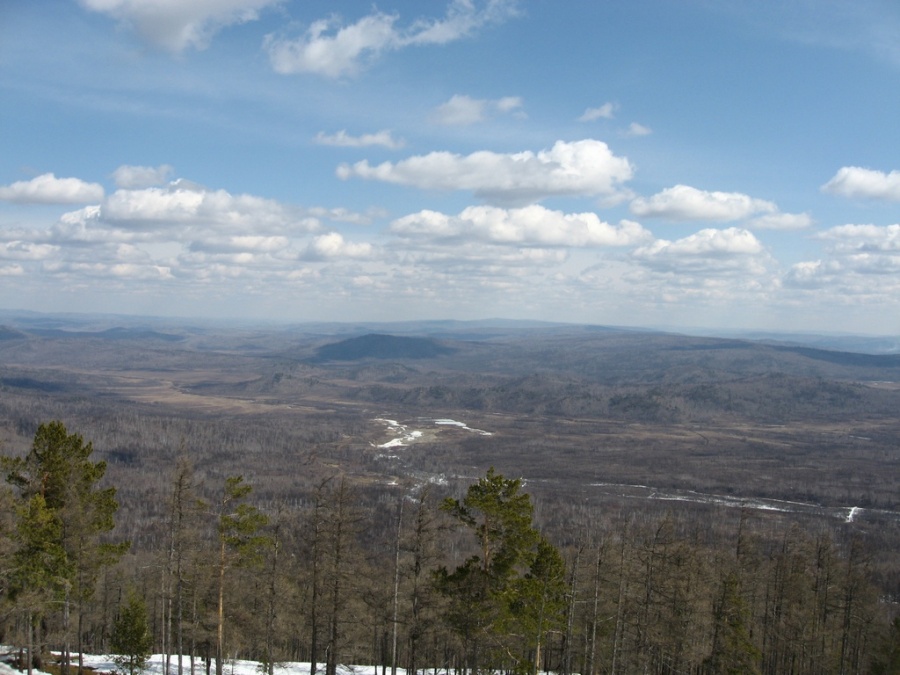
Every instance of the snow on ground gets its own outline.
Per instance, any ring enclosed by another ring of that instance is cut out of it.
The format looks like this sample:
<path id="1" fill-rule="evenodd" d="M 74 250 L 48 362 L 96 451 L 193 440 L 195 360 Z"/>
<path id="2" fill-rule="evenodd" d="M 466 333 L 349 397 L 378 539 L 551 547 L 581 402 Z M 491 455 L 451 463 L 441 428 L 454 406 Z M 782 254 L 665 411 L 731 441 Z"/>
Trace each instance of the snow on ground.
<path id="1" fill-rule="evenodd" d="M 434 419 L 432 423 L 439 425 L 457 426 L 465 430 L 482 435 L 490 436 L 493 433 L 486 431 L 469 427 L 465 423 L 456 421 L 451 419 Z"/>
<path id="2" fill-rule="evenodd" d="M 386 424 L 389 432 L 396 437 L 385 443 L 372 446 L 382 449 L 404 447 L 421 440 L 424 434 L 419 430 L 410 430 L 409 426 L 400 423 L 396 420 L 385 418 L 375 418 L 374 421 Z M 453 426 L 479 435 L 490 436 L 492 432 L 472 428 L 463 422 L 445 418 L 419 418 L 418 422 L 423 425 L 448 426 Z"/>
<path id="3" fill-rule="evenodd" d="M 20 672 L 11 666 L 9 666 L 4 663 L 0 663 L 0 675 L 23 675 Z M 48 674 L 41 670 L 32 670 L 31 672 L 35 675 L 46 675 Z"/>
<path id="4" fill-rule="evenodd" d="M 260 675 L 264 672 L 258 662 L 241 660 L 228 660 L 223 663 L 223 674 L 228 675 Z M 111 655 L 92 655 L 84 654 L 84 665 L 100 672 L 114 672 L 116 668 Z M 288 662 L 275 667 L 275 675 L 310 675 L 310 664 L 306 662 Z M 352 666 L 338 665 L 337 670 L 338 675 L 380 675 L 382 666 Z M 144 672 L 148 675 L 165 675 L 164 655 L 156 654 L 151 657 L 148 667 Z M 194 675 L 206 675 L 206 662 L 199 658 L 195 658 Z M 169 675 L 177 675 L 178 671 L 177 657 L 171 656 L 170 660 Z M 1 664 L 0 675 L 23 675 L 17 671 Z M 191 675 L 189 657 L 183 657 L 182 667 L 184 675 Z M 317 666 L 316 673 L 324 673 L 325 666 L 323 662 Z M 405 675 L 405 669 L 397 668 L 398 675 Z M 215 665 L 213 661 L 210 672 L 215 674 Z M 391 672 L 388 666 L 387 673 Z"/>

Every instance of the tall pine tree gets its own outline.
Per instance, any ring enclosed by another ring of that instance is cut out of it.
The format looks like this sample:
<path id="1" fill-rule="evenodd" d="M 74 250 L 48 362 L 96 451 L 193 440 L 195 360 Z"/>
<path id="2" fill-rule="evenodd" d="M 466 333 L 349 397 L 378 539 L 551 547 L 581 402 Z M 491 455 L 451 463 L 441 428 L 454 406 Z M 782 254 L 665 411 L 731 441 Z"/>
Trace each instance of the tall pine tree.
<path id="1" fill-rule="evenodd" d="M 23 601 L 27 597 L 28 612 L 36 619 L 44 612 L 44 603 L 54 600 L 62 607 L 65 637 L 63 671 L 68 669 L 69 612 L 74 602 L 78 614 L 79 664 L 81 668 L 81 625 L 85 604 L 91 600 L 99 572 L 105 566 L 113 563 L 127 548 L 127 544 L 110 544 L 103 537 L 113 529 L 116 509 L 115 488 L 99 486 L 106 472 L 106 462 L 91 462 L 93 446 L 77 434 L 69 434 L 61 421 L 39 425 L 29 452 L 23 457 L 5 457 L 1 459 L 7 482 L 17 490 L 19 502 L 14 578 L 29 580 L 17 594 Z"/>

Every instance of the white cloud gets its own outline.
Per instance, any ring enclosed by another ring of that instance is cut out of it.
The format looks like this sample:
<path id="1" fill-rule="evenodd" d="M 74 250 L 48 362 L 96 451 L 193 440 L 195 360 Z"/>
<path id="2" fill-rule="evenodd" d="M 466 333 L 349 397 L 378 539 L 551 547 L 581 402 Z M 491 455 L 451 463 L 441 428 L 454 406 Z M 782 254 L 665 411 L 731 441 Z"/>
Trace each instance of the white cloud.
<path id="1" fill-rule="evenodd" d="M 730 272 L 761 272 L 768 257 L 762 244 L 749 231 L 739 228 L 728 228 L 723 230 L 715 229 L 705 229 L 682 239 L 674 241 L 657 240 L 632 252 L 634 259 L 655 270 L 715 273 Z"/>
<path id="2" fill-rule="evenodd" d="M 485 121 L 490 117 L 498 113 L 505 114 L 521 110 L 524 101 L 519 97 L 505 97 L 497 100 L 475 99 L 465 95 L 454 95 L 451 99 L 437 107 L 431 119 L 437 124 L 448 126 L 460 126 L 473 124 Z"/>
<path id="3" fill-rule="evenodd" d="M 643 217 L 658 217 L 676 221 L 687 221 L 694 220 L 724 222 L 729 222 L 749 217 L 755 214 L 774 214 L 778 212 L 777 206 L 771 202 L 752 198 L 742 193 L 713 192 L 705 191 L 684 185 L 676 185 L 648 198 L 639 197 L 631 202 L 630 209 L 633 214 Z"/>
<path id="4" fill-rule="evenodd" d="M 302 209 L 288 206 L 273 200 L 245 194 L 233 195 L 224 190 L 210 190 L 182 181 L 176 181 L 164 188 L 153 187 L 139 190 L 118 190 L 107 198 L 97 215 L 99 219 L 125 227 L 142 228 L 172 227 L 190 225 L 277 230 L 287 229 L 299 231 L 312 231 L 319 225 L 314 219 L 308 219 Z"/>
<path id="5" fill-rule="evenodd" d="M 880 302 L 884 307 L 896 305 L 900 292 L 900 255 L 874 255 L 866 253 L 862 253 L 826 260 L 805 261 L 793 265 L 784 278 L 784 285 L 789 288 L 810 291 L 824 291 L 832 303 L 857 302 L 860 296 L 866 296 L 869 302 Z"/>
<path id="6" fill-rule="evenodd" d="M 389 130 L 384 130 L 371 134 L 364 134 L 360 136 L 353 136 L 347 133 L 346 130 L 341 130 L 333 134 L 326 134 L 323 132 L 319 132 L 314 139 L 317 144 L 329 146 L 358 148 L 363 147 L 379 146 L 391 149 L 398 149 L 403 147 L 406 143 L 401 139 L 395 139 Z"/>
<path id="7" fill-rule="evenodd" d="M 386 162 L 373 167 L 366 161 L 338 166 L 337 175 L 343 179 L 355 177 L 435 190 L 468 190 L 482 198 L 506 204 L 525 204 L 551 196 L 578 195 L 584 196 L 597 195 L 611 196 L 620 193 L 620 184 L 633 176 L 633 168 L 626 158 L 615 156 L 604 142 L 589 139 L 570 143 L 559 140 L 551 149 L 535 153 L 530 151 L 508 154 L 481 151 L 465 156 L 444 152 L 433 152 L 426 155 L 411 157 L 396 163 Z"/>
<path id="8" fill-rule="evenodd" d="M 26 241 L 14 240 L 0 243 L 0 260 L 24 260 L 33 261 L 46 259 L 59 251 L 59 247 L 48 244 L 44 244 Z"/>
<path id="9" fill-rule="evenodd" d="M 213 237 L 205 239 L 192 241 L 190 245 L 190 251 L 202 251 L 210 253 L 240 253 L 244 252 L 259 253 L 277 253 L 289 247 L 290 241 L 286 236 L 238 235 L 227 237 Z"/>
<path id="10" fill-rule="evenodd" d="M 398 17 L 377 13 L 363 18 L 351 26 L 336 28 L 339 20 L 335 17 L 314 22 L 303 36 L 294 40 L 268 36 L 265 43 L 273 69 L 280 74 L 291 74 L 309 72 L 334 78 L 356 74 L 364 57 L 375 58 L 383 51 L 392 47 L 397 38 L 393 25 Z"/>
<path id="11" fill-rule="evenodd" d="M 313 260 L 356 259 L 366 259 L 373 256 L 373 246 L 368 243 L 356 243 L 346 241 L 340 233 L 332 232 L 314 237 L 307 248 L 303 258 Z"/>
<path id="12" fill-rule="evenodd" d="M 453 0 L 443 19 L 414 21 L 407 29 L 396 28 L 399 16 L 376 12 L 364 17 L 353 24 L 344 26 L 336 16 L 314 22 L 301 37 L 291 39 L 274 35 L 267 36 L 264 47 L 268 52 L 273 69 L 280 74 L 313 73 L 334 78 L 356 74 L 367 61 L 375 59 L 384 52 L 417 45 L 444 44 L 467 37 L 485 25 L 505 20 L 515 14 L 516 0 L 487 0 L 483 9 L 477 9 L 473 0 Z"/>
<path id="13" fill-rule="evenodd" d="M 618 105 L 608 101 L 599 107 L 586 109 L 584 113 L 578 118 L 578 121 L 583 122 L 587 122 L 594 121 L 598 119 L 613 119 Z"/>
<path id="14" fill-rule="evenodd" d="M 0 186 L 0 200 L 18 203 L 51 204 L 71 204 L 97 201 L 103 198 L 104 190 L 101 185 L 94 183 L 88 183 L 77 178 L 58 178 L 52 173 L 47 173 L 26 181 L 15 182 L 8 186 Z"/>
<path id="15" fill-rule="evenodd" d="M 18 264 L 13 264 L 15 265 L 0 266 L 0 277 L 5 276 L 13 277 L 14 276 L 18 277 L 20 276 L 24 276 L 25 270 L 22 266 Z"/>
<path id="16" fill-rule="evenodd" d="M 900 224 L 881 226 L 869 224 L 849 224 L 830 228 L 815 237 L 826 244 L 826 256 L 821 259 L 795 263 L 783 277 L 784 287 L 800 294 L 801 300 L 808 305 L 818 300 L 831 306 L 840 305 L 851 306 L 856 310 L 866 306 L 879 307 L 881 312 L 890 315 L 900 297 Z"/>
<path id="17" fill-rule="evenodd" d="M 640 137 L 652 134 L 652 129 L 636 122 L 632 122 L 624 133 L 629 137 Z"/>
<path id="18" fill-rule="evenodd" d="M 360 225 L 370 225 L 373 219 L 386 217 L 387 213 L 382 209 L 378 207 L 373 207 L 367 210 L 363 213 L 357 212 L 341 207 L 328 208 L 322 207 L 310 207 L 305 210 L 311 217 L 324 219 L 336 222 L 350 223 Z"/>
<path id="19" fill-rule="evenodd" d="M 535 204 L 522 208 L 510 210 L 487 206 L 468 207 L 457 216 L 450 216 L 432 211 L 424 211 L 395 220 L 389 230 L 399 236 L 435 239 L 450 239 L 479 240 L 497 244 L 507 244 L 523 246 L 595 247 L 635 245 L 652 238 L 649 232 L 633 221 L 623 221 L 617 226 L 601 221 L 595 213 L 564 214 Z"/>
<path id="20" fill-rule="evenodd" d="M 164 185 L 174 171 L 172 166 L 165 164 L 156 167 L 122 165 L 113 172 L 112 177 L 117 187 L 129 189 L 150 187 Z"/>
<path id="21" fill-rule="evenodd" d="M 850 198 L 867 199 L 878 199 L 892 201 L 900 201 L 900 171 L 894 170 L 889 173 L 858 167 L 850 166 L 841 168 L 829 182 L 821 187 L 824 192 Z"/>
<path id="22" fill-rule="evenodd" d="M 157 281 L 164 280 L 169 280 L 173 278 L 172 271 L 168 266 L 149 264 L 122 263 L 58 261 L 44 265 L 44 271 L 56 275 L 64 277 L 91 278 L 105 280 L 115 279 L 120 281 L 141 280 Z"/>
<path id="23" fill-rule="evenodd" d="M 224 27 L 256 20 L 261 9 L 283 3 L 283 0 L 78 0 L 86 9 L 108 15 L 116 19 L 123 25 L 133 29 L 148 43 L 174 53 L 182 52 L 189 47 L 203 49 L 207 47 L 215 33 Z"/>
<path id="24" fill-rule="evenodd" d="M 810 215 L 806 213 L 793 214 L 789 213 L 770 213 L 751 219 L 746 224 L 748 228 L 755 229 L 782 230 L 795 230 L 807 228 L 813 225 L 814 221 Z"/>
<path id="25" fill-rule="evenodd" d="M 836 253 L 855 253 L 859 252 L 873 254 L 900 254 L 900 224 L 885 226 L 848 224 L 832 228 L 820 234 L 818 238 L 831 242 Z"/>

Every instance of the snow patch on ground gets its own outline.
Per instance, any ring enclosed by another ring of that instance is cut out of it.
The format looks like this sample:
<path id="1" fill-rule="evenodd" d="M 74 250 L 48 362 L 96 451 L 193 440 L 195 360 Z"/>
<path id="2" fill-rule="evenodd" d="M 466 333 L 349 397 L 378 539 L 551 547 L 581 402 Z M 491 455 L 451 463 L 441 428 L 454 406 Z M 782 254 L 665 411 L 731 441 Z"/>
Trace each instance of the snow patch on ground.
<path id="1" fill-rule="evenodd" d="M 419 429 L 411 429 L 409 425 L 401 424 L 399 421 L 387 418 L 376 418 L 373 420 L 386 425 L 389 433 L 396 436 L 385 443 L 371 446 L 381 449 L 405 447 L 421 440 L 424 436 L 424 432 Z M 491 432 L 473 428 L 462 422 L 447 418 L 420 418 L 416 421 L 418 426 L 453 426 L 479 435 L 490 436 Z"/>
<path id="2" fill-rule="evenodd" d="M 228 660 L 223 662 L 223 674 L 228 675 L 260 675 L 266 671 L 261 670 L 259 662 L 240 660 Z M 103 672 L 115 672 L 115 666 L 111 655 L 90 655 L 84 654 L 84 665 Z M 274 668 L 276 675 L 309 675 L 311 665 L 307 662 L 290 662 L 277 665 Z M 338 675 L 379 675 L 381 666 L 358 666 L 338 665 L 337 670 Z M 147 675 L 165 675 L 165 663 L 163 655 L 157 654 L 151 657 L 148 668 L 143 672 Z M 205 661 L 195 657 L 194 675 L 205 675 L 206 671 Z M 178 657 L 170 656 L 169 675 L 178 675 Z M 188 657 L 183 657 L 182 666 L 184 675 L 191 675 L 190 662 Z M 9 670 L 0 670 L 0 675 L 23 675 L 14 669 L 4 666 Z M 324 673 L 325 664 L 321 663 L 317 669 L 316 673 Z M 405 669 L 397 668 L 398 675 L 406 675 Z M 215 673 L 215 665 L 213 662 L 211 672 Z"/>

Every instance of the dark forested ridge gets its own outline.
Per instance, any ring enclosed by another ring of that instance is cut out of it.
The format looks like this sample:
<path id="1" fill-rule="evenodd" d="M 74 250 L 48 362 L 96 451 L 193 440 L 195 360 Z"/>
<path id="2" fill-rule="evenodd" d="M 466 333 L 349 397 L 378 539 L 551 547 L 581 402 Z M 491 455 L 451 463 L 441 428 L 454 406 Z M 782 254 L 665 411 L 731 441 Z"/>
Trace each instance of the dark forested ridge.
<path id="1" fill-rule="evenodd" d="M 842 352 L 814 346 L 601 328 L 501 322 L 282 327 L 185 326 L 169 320 L 112 324 L 102 317 L 55 317 L 5 316 L 0 331 L 0 455 L 27 458 L 42 424 L 56 419 L 92 445 L 84 475 L 99 476 L 96 490 L 116 487 L 115 528 L 95 531 L 98 543 L 131 542 L 129 551 L 99 565 L 91 592 L 70 599 L 65 622 L 57 590 L 27 596 L 5 581 L 0 642 L 23 644 L 28 617 L 42 616 L 39 640 L 108 651 L 118 608 L 132 589 L 145 604 L 156 650 L 215 657 L 216 651 L 271 663 L 287 659 L 391 664 L 394 654 L 400 667 L 500 668 L 529 672 L 536 667 L 579 673 L 897 672 L 900 588 L 900 370 L 896 355 Z M 489 502 L 464 500 L 492 468 L 530 499 L 534 536 L 523 530 L 509 567 L 491 567 L 492 545 L 470 529 Z M 14 481 L 3 494 L 0 558 L 20 561 L 22 503 L 36 493 Z M 30 504 L 31 522 L 52 523 L 52 507 Z M 71 500 L 58 517 L 74 518 Z M 457 587 L 472 595 L 462 608 Z M 54 554 L 74 556 L 69 542 Z"/>

